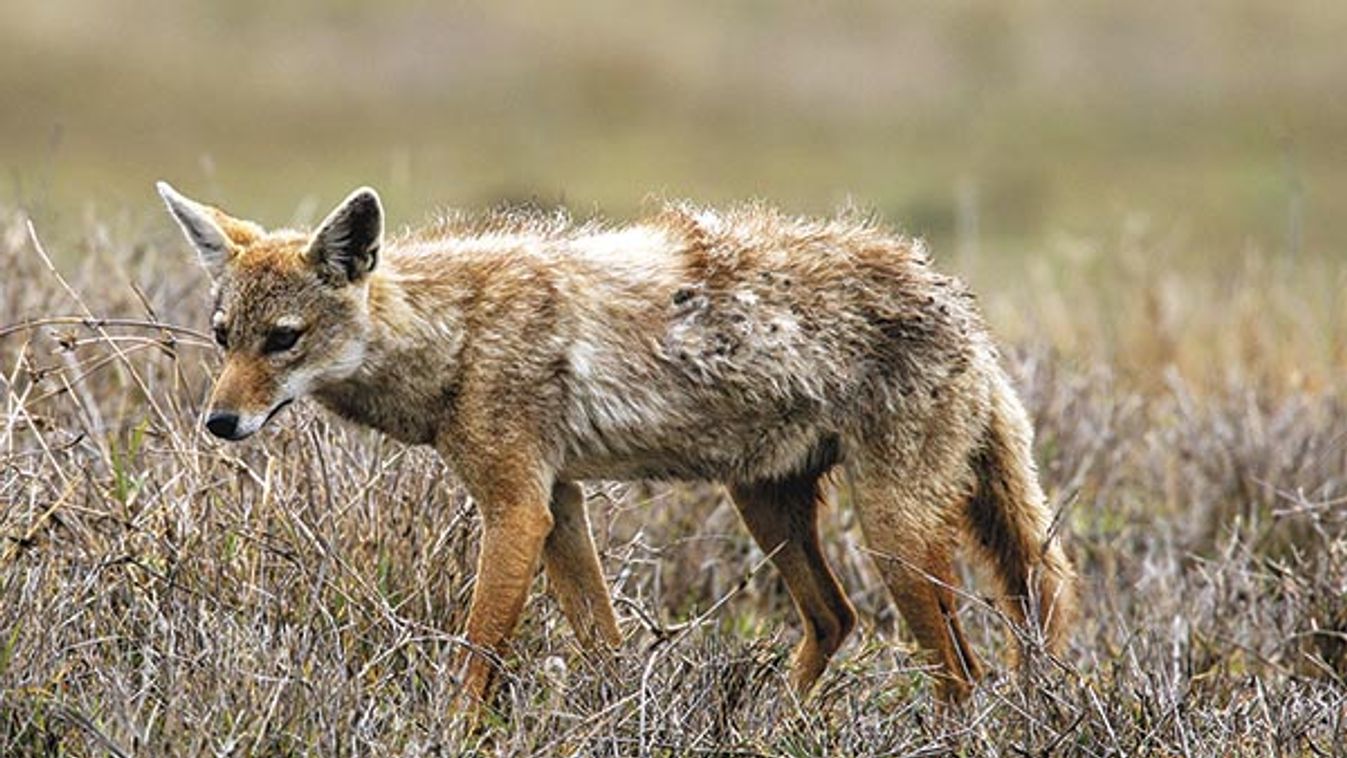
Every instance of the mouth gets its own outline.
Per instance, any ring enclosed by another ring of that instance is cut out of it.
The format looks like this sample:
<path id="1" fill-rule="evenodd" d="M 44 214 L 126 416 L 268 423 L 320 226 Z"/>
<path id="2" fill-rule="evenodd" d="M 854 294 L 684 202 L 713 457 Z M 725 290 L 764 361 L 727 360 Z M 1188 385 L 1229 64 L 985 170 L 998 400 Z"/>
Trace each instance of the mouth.
<path id="1" fill-rule="evenodd" d="M 279 412 L 288 406 L 293 403 L 293 398 L 289 398 L 276 405 L 268 414 L 259 427 L 264 426 L 270 422 Z"/>

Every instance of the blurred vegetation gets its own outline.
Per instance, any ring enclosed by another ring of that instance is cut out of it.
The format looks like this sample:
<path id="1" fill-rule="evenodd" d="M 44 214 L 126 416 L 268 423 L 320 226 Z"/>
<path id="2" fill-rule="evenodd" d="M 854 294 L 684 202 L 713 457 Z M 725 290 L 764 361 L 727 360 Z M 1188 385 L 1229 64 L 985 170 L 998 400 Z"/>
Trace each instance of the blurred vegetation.
<path id="1" fill-rule="evenodd" d="M 913 232 L 929 236 L 947 258 L 1046 251 L 1058 235 L 1109 236 L 1130 222 L 1186 233 L 1191 255 L 1236 258 L 1249 246 L 1269 255 L 1341 253 L 1347 236 L 1347 68 L 1347 5 L 1318 2 L 1122 3 L 787 3 L 496 3 L 49 0 L 8 7 L 0 33 L 0 159 L 7 175 L 0 199 L 18 201 L 40 221 L 56 222 L 95 209 L 134 209 L 131 222 L 143 223 L 155 207 L 149 183 L 160 177 L 272 224 L 309 219 L 355 184 L 372 183 L 387 195 L 395 222 L 415 223 L 441 204 L 472 205 L 531 198 L 619 216 L 636 214 L 652 195 L 687 197 L 712 204 L 760 196 L 802 212 L 823 212 L 851 198 Z"/>

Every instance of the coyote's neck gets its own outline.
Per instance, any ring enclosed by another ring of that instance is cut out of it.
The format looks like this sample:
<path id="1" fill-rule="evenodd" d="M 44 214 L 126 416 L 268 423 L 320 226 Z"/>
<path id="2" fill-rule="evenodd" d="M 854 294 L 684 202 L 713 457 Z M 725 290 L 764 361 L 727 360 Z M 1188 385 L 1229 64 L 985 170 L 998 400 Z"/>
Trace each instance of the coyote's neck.
<path id="1" fill-rule="evenodd" d="M 364 362 L 352 377 L 315 393 L 316 399 L 343 418 L 381 430 L 407 443 L 432 443 L 443 420 L 452 410 L 459 354 L 463 343 L 462 306 L 466 294 L 443 278 L 390 265 L 371 274 L 368 293 L 368 335 Z"/>

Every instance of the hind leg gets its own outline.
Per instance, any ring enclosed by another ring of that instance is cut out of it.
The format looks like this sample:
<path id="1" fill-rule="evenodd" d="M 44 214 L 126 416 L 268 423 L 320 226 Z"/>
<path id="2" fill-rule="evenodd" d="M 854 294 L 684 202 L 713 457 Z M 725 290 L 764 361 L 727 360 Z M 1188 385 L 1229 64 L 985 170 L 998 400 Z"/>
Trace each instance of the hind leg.
<path id="1" fill-rule="evenodd" d="M 603 644 L 616 649 L 623 639 L 617 625 L 609 591 L 604 578 L 592 537 L 583 492 L 576 483 L 560 482 L 553 487 L 550 504 L 554 525 L 543 546 L 543 561 L 550 590 L 570 624 L 581 646 L 589 650 L 597 649 Z"/>
<path id="2" fill-rule="evenodd" d="M 945 701 L 963 700 L 970 693 L 974 682 L 983 675 L 983 668 L 964 635 L 957 613 L 957 581 L 953 566 L 955 531 L 944 509 L 931 504 L 950 494 L 911 492 L 888 477 L 869 476 L 853 479 L 859 517 L 868 544 L 876 553 L 877 566 L 909 628 L 927 659 L 938 667 L 937 694 Z"/>
<path id="3" fill-rule="evenodd" d="M 730 491 L 744 522 L 761 548 L 772 556 L 772 562 L 782 576 L 793 599 L 804 627 L 804 636 L 794 655 L 790 679 L 796 691 L 802 695 L 808 692 L 855 624 L 855 612 L 829 567 L 818 540 L 817 513 L 821 495 L 819 476 L 801 476 L 790 480 L 731 485 Z"/>

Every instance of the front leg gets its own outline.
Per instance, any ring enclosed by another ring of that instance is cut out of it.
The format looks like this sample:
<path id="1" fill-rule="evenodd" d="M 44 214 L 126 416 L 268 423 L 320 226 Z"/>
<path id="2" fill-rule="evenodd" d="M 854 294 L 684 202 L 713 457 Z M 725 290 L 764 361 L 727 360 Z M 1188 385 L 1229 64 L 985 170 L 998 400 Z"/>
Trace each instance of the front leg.
<path id="1" fill-rule="evenodd" d="M 486 700 L 494 679 L 495 667 L 489 656 L 473 651 L 486 651 L 498 655 L 503 653 L 524 607 L 533 578 L 537 572 L 543 547 L 554 523 L 548 504 L 548 487 L 534 467 L 496 467 L 492 476 L 468 484 L 480 511 L 483 525 L 476 580 L 467 622 L 466 637 L 473 647 L 466 653 L 467 672 L 464 684 L 464 693 L 478 706 Z"/>

